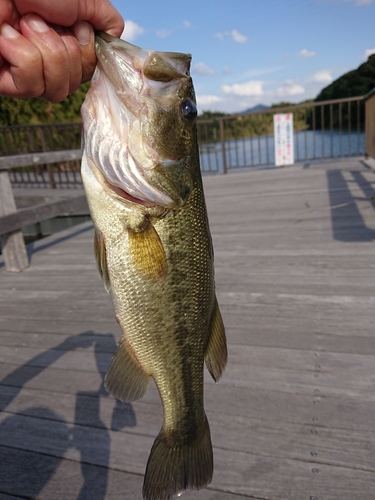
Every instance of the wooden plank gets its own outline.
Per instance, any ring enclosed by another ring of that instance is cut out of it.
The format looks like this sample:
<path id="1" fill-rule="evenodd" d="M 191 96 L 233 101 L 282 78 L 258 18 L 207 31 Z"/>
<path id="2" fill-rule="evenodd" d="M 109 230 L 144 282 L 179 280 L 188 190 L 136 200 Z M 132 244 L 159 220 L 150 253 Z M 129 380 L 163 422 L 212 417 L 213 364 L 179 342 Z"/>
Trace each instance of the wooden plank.
<path id="1" fill-rule="evenodd" d="M 277 421 L 320 428 L 334 428 L 346 430 L 349 435 L 351 431 L 362 431 L 367 434 L 373 431 L 373 417 L 375 406 L 373 401 L 364 401 L 360 398 L 338 397 L 330 399 L 322 398 L 316 403 L 315 385 L 308 394 L 286 394 L 272 389 L 267 391 L 256 387 L 239 387 L 220 384 L 210 385 L 205 392 L 205 404 L 208 414 L 218 413 L 228 416 L 228 421 L 240 415 L 246 418 L 263 421 L 265 425 L 269 422 Z M 100 412 L 103 422 L 109 425 L 111 412 L 114 404 L 114 399 L 101 390 L 104 374 L 83 372 L 79 374 L 66 370 L 46 371 L 40 368 L 27 366 L 17 369 L 17 365 L 2 365 L 0 367 L 0 375 L 3 380 L 1 391 L 3 408 L 10 412 L 17 412 L 38 401 L 41 407 L 50 406 L 57 409 L 68 420 L 73 422 L 74 408 L 68 402 L 74 400 L 78 392 L 89 397 L 101 397 Z M 135 413 L 143 412 L 143 405 L 154 405 L 154 415 L 160 415 L 160 396 L 152 383 L 144 400 L 132 403 Z M 91 412 L 91 406 L 87 404 L 87 415 Z M 59 379 L 59 384 L 51 383 L 55 378 Z"/>
<path id="2" fill-rule="evenodd" d="M 92 324 L 86 319 L 83 326 L 81 322 L 75 321 L 66 322 L 63 326 L 58 322 L 52 322 L 46 318 L 44 321 L 35 319 L 29 321 L 25 320 L 13 324 L 2 332 L 2 345 L 17 348 L 22 346 L 52 348 L 56 346 L 65 339 L 70 343 L 72 334 L 82 334 L 82 326 L 89 332 Z M 281 347 L 288 349 L 306 350 L 313 351 L 316 347 L 316 336 L 309 337 L 301 336 L 299 331 L 290 331 L 286 320 L 278 328 L 277 336 L 271 323 L 264 327 L 264 319 L 253 320 L 250 335 L 246 328 L 239 327 L 232 318 L 228 322 L 225 314 L 226 324 L 230 329 L 232 344 L 266 347 Z M 357 331 L 355 335 L 325 334 L 318 334 L 319 346 L 319 352 L 351 353 L 375 355 L 375 343 L 372 334 L 373 328 L 369 327 L 366 332 L 367 336 L 361 336 Z M 120 331 L 113 317 L 101 322 L 101 330 L 114 333 L 116 340 L 120 335 Z M 306 326 L 301 318 L 301 330 Z M 26 323 L 28 327 L 28 332 L 24 332 Z M 103 343 L 101 348 L 105 349 L 107 345 Z M 109 351 L 113 348 L 108 344 Z M 75 340 L 73 336 L 72 345 Z"/>
<path id="3" fill-rule="evenodd" d="M 139 475 L 129 474 L 118 471 L 109 471 L 102 467 L 81 464 L 76 460 L 65 460 L 60 457 L 55 457 L 48 455 L 42 455 L 31 451 L 17 450 L 10 448 L 3 448 L 0 452 L 2 466 L 1 475 L 1 488 L 6 491 L 20 495 L 20 497 L 4 497 L 4 500 L 11 498 L 38 498 L 60 500 L 67 500 L 79 498 L 95 498 L 99 500 L 110 499 L 124 499 L 124 493 L 129 500 L 139 500 L 139 492 L 141 491 L 143 478 Z M 19 472 L 14 475 L 15 468 Z"/>
<path id="4" fill-rule="evenodd" d="M 139 500 L 141 496 L 143 476 L 138 474 L 129 474 L 118 470 L 114 470 L 88 464 L 81 464 L 76 460 L 68 460 L 39 454 L 32 452 L 5 448 L 0 455 L 1 463 L 5 465 L 0 471 L 0 477 L 4 477 L 1 483 L 4 490 L 12 491 L 11 495 L 0 493 L 0 500 L 8 500 L 33 497 L 55 500 L 74 500 L 78 498 L 86 499 L 107 500 Z M 219 493 L 211 488 L 195 492 L 186 492 L 184 497 L 188 500 L 226 500 L 239 500 L 244 497 L 220 491 Z M 15 465 L 19 473 L 14 477 Z M 17 492 L 19 496 L 15 496 L 13 492 Z M 249 500 L 253 497 L 246 495 Z"/>
<path id="5" fill-rule="evenodd" d="M 214 489 L 240 494 L 249 493 L 257 497 L 262 493 L 264 498 L 284 499 L 289 498 L 303 498 L 303 494 L 307 491 L 314 493 L 314 488 L 318 488 L 321 494 L 333 477 L 336 482 L 335 493 L 340 492 L 340 498 L 349 500 L 353 498 L 353 492 L 363 491 L 366 484 L 373 484 L 373 470 L 345 468 L 345 475 L 342 474 L 342 467 L 319 463 L 311 460 L 307 449 L 305 461 L 281 458 L 273 454 L 272 456 L 255 454 L 250 451 L 244 452 L 218 448 L 214 448 L 216 469 L 212 485 Z M 75 426 L 71 439 L 69 439 L 69 428 L 65 422 L 51 421 L 54 411 L 44 409 L 44 427 L 40 429 L 40 419 L 20 414 L 3 418 L 1 424 L 7 428 L 1 439 L 1 445 L 28 451 L 36 451 L 44 455 L 72 460 L 82 459 L 89 464 L 141 475 L 144 471 L 153 438 L 142 434 L 134 434 L 80 426 Z M 313 471 L 317 467 L 320 475 L 316 482 Z M 276 470 L 278 475 L 278 482 L 270 480 Z M 292 473 L 293 482 L 289 481 Z M 228 463 L 232 464 L 228 471 Z"/>
<path id="6" fill-rule="evenodd" d="M 231 345 L 229 351 L 231 361 L 220 385 L 234 385 L 238 387 L 258 387 L 287 393 L 291 392 L 300 394 L 311 393 L 313 386 L 320 388 L 320 397 L 344 395 L 355 397 L 359 395 L 367 401 L 375 401 L 375 395 L 373 391 L 373 377 L 372 368 L 375 364 L 375 356 L 355 354 L 333 353 L 318 353 L 317 357 L 314 352 L 240 345 Z M 53 364 L 53 369 L 61 369 L 74 370 L 78 373 L 85 372 L 95 372 L 96 366 L 101 373 L 105 373 L 110 363 L 116 344 L 115 337 L 111 338 L 113 350 L 108 352 L 101 350 L 94 358 L 92 351 L 96 342 L 89 336 L 85 335 L 77 339 L 77 345 L 81 345 L 81 350 L 66 350 L 66 346 L 72 347 L 72 343 L 63 342 L 54 349 L 42 352 L 38 349 L 26 347 L 15 348 L 3 346 L 1 356 L 2 362 L 9 364 L 23 364 L 43 368 L 49 367 Z"/>
<path id="7" fill-rule="evenodd" d="M 208 406 L 207 411 L 210 424 L 213 442 L 216 448 L 235 450 L 266 456 L 305 461 L 350 467 L 356 456 L 356 468 L 375 472 L 372 453 L 372 448 L 368 446 L 369 433 L 349 428 L 337 428 L 307 421 L 287 421 L 280 417 L 276 420 L 270 418 L 266 420 L 250 416 L 246 418 L 229 410 L 218 412 Z M 99 388 L 97 391 L 79 392 L 73 395 L 63 395 L 53 392 L 47 393 L 23 390 L 6 408 L 6 415 L 21 415 L 35 419 L 42 418 L 46 407 L 59 409 L 49 416 L 51 420 L 69 425 L 78 425 L 98 429 L 148 436 L 152 438 L 157 435 L 162 423 L 162 412 L 160 402 L 150 403 L 147 396 L 144 401 L 134 404 L 118 403 Z M 11 397 L 15 389 L 11 387 L 1 395 L 6 399 Z M 39 407 L 32 406 L 37 396 Z M 14 446 L 18 441 L 14 436 Z M 315 451 L 316 455 L 311 455 L 311 451 Z M 237 436 L 242 436 L 240 442 Z"/>
<path id="8" fill-rule="evenodd" d="M 67 161 L 80 160 L 82 156 L 82 152 L 80 148 L 75 150 L 69 150 L 49 152 L 30 153 L 18 155 L 12 155 L 0 157 L 0 170 L 6 170 L 19 167 L 34 165 L 49 164 Z"/>
<path id="9" fill-rule="evenodd" d="M 22 233 L 19 228 L 15 227 L 7 231 L 3 231 L 4 227 L 3 223 L 3 219 L 7 217 L 12 217 L 14 212 L 17 210 L 13 195 L 9 176 L 7 172 L 0 172 L 0 245 L 4 258 L 6 270 L 10 272 L 19 272 L 28 267 L 29 263 L 25 245 Z"/>
<path id="10" fill-rule="evenodd" d="M 374 492 L 374 476 L 372 472 L 337 467 L 321 464 L 317 467 L 315 463 L 298 461 L 284 460 L 279 461 L 271 457 L 260 457 L 256 455 L 242 453 L 226 452 L 226 450 L 217 450 L 216 457 L 216 469 L 221 473 L 216 475 L 213 485 L 218 489 L 244 495 L 250 494 L 257 498 L 281 500 L 290 499 L 299 499 L 315 497 L 327 500 L 344 500 L 362 499 L 367 492 Z"/>
<path id="11" fill-rule="evenodd" d="M 39 204 L 32 207 L 21 209 L 18 211 L 2 217 L 0 217 L 0 236 L 17 230 L 25 226 L 30 225 L 59 216 L 68 215 L 78 212 L 84 212 L 89 213 L 87 202 L 85 195 L 80 195 L 75 197 L 70 197 L 67 199 L 57 201 L 44 204 Z"/>

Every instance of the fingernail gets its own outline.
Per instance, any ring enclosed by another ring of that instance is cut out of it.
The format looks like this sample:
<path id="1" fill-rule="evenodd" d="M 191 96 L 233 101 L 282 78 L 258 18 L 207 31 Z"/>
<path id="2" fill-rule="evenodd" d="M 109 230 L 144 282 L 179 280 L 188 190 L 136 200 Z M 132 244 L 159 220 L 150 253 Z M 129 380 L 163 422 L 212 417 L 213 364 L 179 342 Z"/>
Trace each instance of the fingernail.
<path id="1" fill-rule="evenodd" d="M 87 23 L 83 21 L 78 21 L 73 27 L 73 33 L 75 37 L 78 41 L 80 45 L 88 45 L 91 39 L 92 31 L 92 30 L 91 26 Z"/>
<path id="2" fill-rule="evenodd" d="M 30 14 L 27 19 L 27 22 L 33 31 L 41 33 L 49 31 L 50 28 L 41 17 L 34 14 Z"/>
<path id="3" fill-rule="evenodd" d="M 5 38 L 9 39 L 13 39 L 17 38 L 20 34 L 19 32 L 6 23 L 2 23 L 4 24 L 0 27 L 0 34 Z"/>

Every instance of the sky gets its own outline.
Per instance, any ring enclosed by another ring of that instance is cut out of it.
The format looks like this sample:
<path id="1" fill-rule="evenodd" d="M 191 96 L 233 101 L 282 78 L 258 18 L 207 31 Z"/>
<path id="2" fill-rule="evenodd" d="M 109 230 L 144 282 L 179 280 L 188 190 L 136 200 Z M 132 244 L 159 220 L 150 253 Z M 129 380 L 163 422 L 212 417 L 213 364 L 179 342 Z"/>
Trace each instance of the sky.
<path id="1" fill-rule="evenodd" d="M 296 103 L 316 97 L 321 89 L 343 74 L 356 68 L 375 52 L 375 0 L 190 0 L 186 1 L 170 0 L 135 0 L 131 2 L 120 0 L 111 0 L 125 20 L 126 26 L 122 38 L 145 49 L 191 53 L 193 58 L 191 70 L 200 114 L 206 110 L 230 113 L 241 112 L 258 104 L 269 105 L 285 101 Z"/>

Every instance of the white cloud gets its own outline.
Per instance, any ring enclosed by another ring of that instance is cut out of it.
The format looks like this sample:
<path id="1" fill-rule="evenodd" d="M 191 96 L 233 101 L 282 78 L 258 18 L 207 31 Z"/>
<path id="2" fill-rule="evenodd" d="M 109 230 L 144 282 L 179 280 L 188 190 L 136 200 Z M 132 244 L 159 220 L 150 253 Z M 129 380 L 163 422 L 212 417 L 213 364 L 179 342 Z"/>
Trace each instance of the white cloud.
<path id="1" fill-rule="evenodd" d="M 132 20 L 125 20 L 125 28 L 121 36 L 121 38 L 125 40 L 130 42 L 134 40 L 137 37 L 145 32 L 145 29 Z"/>
<path id="2" fill-rule="evenodd" d="M 216 33 L 215 36 L 221 40 L 223 40 L 228 37 L 230 37 L 236 42 L 241 44 L 246 42 L 247 41 L 247 37 L 235 29 L 232 30 L 219 33 Z"/>
<path id="3" fill-rule="evenodd" d="M 210 75 L 214 74 L 214 70 L 208 66 L 203 62 L 198 62 L 198 63 L 194 65 L 193 70 L 196 73 L 203 76 Z"/>
<path id="4" fill-rule="evenodd" d="M 211 107 L 211 106 L 220 102 L 223 102 L 223 99 L 221 97 L 214 95 L 197 94 L 196 99 L 197 97 L 197 102 L 198 108 L 202 109 L 206 109 Z"/>
<path id="5" fill-rule="evenodd" d="M 264 95 L 263 86 L 264 82 L 260 80 L 251 80 L 240 84 L 224 85 L 221 87 L 222 91 L 226 94 L 240 96 L 260 96 Z"/>
<path id="6" fill-rule="evenodd" d="M 332 3 L 353 3 L 357 6 L 361 7 L 363 6 L 367 6 L 372 4 L 374 0 L 327 0 L 325 1 L 329 1 Z"/>
<path id="7" fill-rule="evenodd" d="M 306 49 L 303 49 L 297 53 L 302 57 L 309 58 L 316 56 L 316 53 L 314 51 L 310 51 Z"/>
<path id="8" fill-rule="evenodd" d="M 172 32 L 165 29 L 158 29 L 160 30 L 156 30 L 156 35 L 160 38 L 165 38 L 169 36 Z"/>
<path id="9" fill-rule="evenodd" d="M 304 87 L 297 83 L 292 80 L 286 80 L 285 82 L 276 89 L 276 95 L 280 97 L 289 96 L 299 95 L 304 93 L 305 91 Z"/>
<path id="10" fill-rule="evenodd" d="M 234 29 L 231 31 L 231 35 L 234 41 L 241 44 L 246 42 L 247 41 L 247 37 L 239 32 L 238 30 Z"/>
<path id="11" fill-rule="evenodd" d="M 167 29 L 163 28 L 155 30 L 155 33 L 157 37 L 163 39 L 175 33 L 186 29 L 190 29 L 192 27 L 192 23 L 191 22 L 187 20 L 183 20 L 182 22 L 177 25 L 173 26 L 171 29 Z"/>
<path id="12" fill-rule="evenodd" d="M 370 55 L 375 54 L 375 47 L 372 49 L 367 49 L 365 52 L 365 59 L 367 60 Z"/>
<path id="13" fill-rule="evenodd" d="M 308 83 L 316 83 L 328 85 L 329 84 L 333 81 L 333 78 L 331 74 L 331 71 L 327 70 L 323 70 L 315 73 L 309 78 Z"/>

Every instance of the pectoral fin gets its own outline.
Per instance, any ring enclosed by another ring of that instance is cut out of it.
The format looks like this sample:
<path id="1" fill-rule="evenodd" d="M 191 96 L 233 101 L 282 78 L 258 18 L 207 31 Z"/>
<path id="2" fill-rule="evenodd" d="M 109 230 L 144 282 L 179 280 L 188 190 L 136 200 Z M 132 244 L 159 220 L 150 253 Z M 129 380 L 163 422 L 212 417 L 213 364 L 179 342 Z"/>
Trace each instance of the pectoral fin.
<path id="1" fill-rule="evenodd" d="M 99 273 L 103 281 L 106 291 L 109 292 L 110 288 L 110 281 L 108 269 L 107 264 L 107 260 L 105 243 L 103 235 L 100 231 L 96 230 L 94 237 L 94 253 L 97 263 Z"/>
<path id="2" fill-rule="evenodd" d="M 146 227 L 140 231 L 134 231 L 129 228 L 129 243 L 132 260 L 135 267 L 140 274 L 147 278 L 156 280 L 165 277 L 167 273 L 167 263 L 165 251 L 159 236 L 151 223 L 147 221 Z"/>
<path id="3" fill-rule="evenodd" d="M 144 372 L 130 351 L 128 346 L 122 337 L 119 343 L 105 377 L 105 387 L 107 391 L 121 401 L 131 402 L 142 398 L 145 394 L 148 387 L 150 376 Z"/>
<path id="4" fill-rule="evenodd" d="M 208 370 L 215 382 L 219 380 L 225 368 L 227 361 L 227 350 L 225 330 L 216 297 L 215 298 L 215 304 L 211 319 L 211 333 L 205 357 L 205 362 Z"/>

